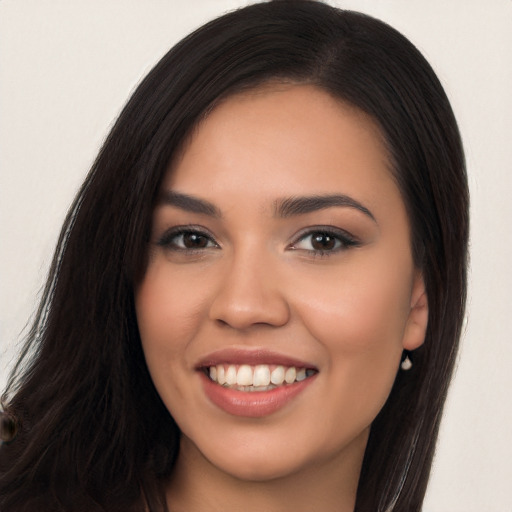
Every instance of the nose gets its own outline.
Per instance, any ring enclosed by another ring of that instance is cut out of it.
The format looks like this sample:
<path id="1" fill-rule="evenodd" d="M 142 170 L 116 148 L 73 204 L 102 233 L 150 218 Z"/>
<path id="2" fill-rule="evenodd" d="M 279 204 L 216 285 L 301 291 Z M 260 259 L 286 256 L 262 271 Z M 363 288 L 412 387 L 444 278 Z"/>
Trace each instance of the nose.
<path id="1" fill-rule="evenodd" d="M 241 254 L 230 261 L 225 270 L 219 277 L 219 285 L 210 306 L 210 319 L 238 330 L 244 330 L 257 325 L 266 325 L 276 327 L 284 326 L 290 320 L 290 308 L 284 292 L 284 283 L 279 274 L 278 265 L 269 258 L 265 258 L 260 254 L 245 255 Z"/>

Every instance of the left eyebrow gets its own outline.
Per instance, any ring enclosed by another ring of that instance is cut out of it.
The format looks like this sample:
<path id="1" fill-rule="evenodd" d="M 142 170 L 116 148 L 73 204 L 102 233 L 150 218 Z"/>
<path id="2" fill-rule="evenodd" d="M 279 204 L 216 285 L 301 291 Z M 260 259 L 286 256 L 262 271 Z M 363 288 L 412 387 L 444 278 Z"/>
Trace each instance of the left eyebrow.
<path id="1" fill-rule="evenodd" d="M 346 195 L 316 195 L 308 196 L 292 197 L 280 199 L 274 202 L 274 215 L 280 217 L 285 218 L 297 215 L 305 214 L 324 209 L 335 207 L 347 207 L 356 209 L 364 214 L 376 222 L 375 218 L 371 211 L 356 200 Z"/>

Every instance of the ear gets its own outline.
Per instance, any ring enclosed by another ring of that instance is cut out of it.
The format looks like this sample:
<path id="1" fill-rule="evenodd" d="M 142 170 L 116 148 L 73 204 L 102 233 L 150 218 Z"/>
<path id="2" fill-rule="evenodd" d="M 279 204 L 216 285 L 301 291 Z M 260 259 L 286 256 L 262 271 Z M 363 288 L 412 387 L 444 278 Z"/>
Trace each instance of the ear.
<path id="1" fill-rule="evenodd" d="M 415 274 L 411 296 L 411 301 L 409 314 L 406 325 L 402 344 L 405 350 L 412 351 L 416 349 L 424 343 L 428 322 L 428 301 L 422 272 L 417 270 Z"/>

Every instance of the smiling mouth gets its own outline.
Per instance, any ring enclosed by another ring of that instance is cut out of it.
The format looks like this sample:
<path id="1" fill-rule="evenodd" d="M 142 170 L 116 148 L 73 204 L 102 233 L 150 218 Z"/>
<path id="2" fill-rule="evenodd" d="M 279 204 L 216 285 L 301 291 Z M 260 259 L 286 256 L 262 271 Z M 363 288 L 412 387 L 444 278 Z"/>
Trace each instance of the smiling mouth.
<path id="1" fill-rule="evenodd" d="M 256 392 L 269 391 L 281 387 L 288 386 L 297 382 L 301 382 L 318 373 L 316 369 L 301 367 L 263 364 L 253 365 L 243 364 L 239 365 L 231 364 L 216 364 L 218 365 L 208 366 L 203 368 L 204 372 L 211 381 L 224 387 L 239 391 L 248 392 Z"/>

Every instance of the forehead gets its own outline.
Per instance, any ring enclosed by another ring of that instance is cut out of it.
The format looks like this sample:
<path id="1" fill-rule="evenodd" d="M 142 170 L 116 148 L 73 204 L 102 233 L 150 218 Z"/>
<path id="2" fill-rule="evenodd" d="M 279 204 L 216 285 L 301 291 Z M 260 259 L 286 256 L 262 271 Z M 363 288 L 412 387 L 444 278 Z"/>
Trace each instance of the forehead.
<path id="1" fill-rule="evenodd" d="M 391 171 L 390 159 L 380 130 L 372 118 L 356 108 L 340 101 L 319 88 L 309 85 L 273 84 L 231 96 L 221 102 L 199 124 L 170 168 L 164 182 L 164 188 L 214 199 L 229 189 L 235 190 L 238 197 L 247 199 L 256 196 L 271 203 L 273 197 L 339 192 L 351 195 L 372 205 L 384 195 L 402 202 Z"/>

